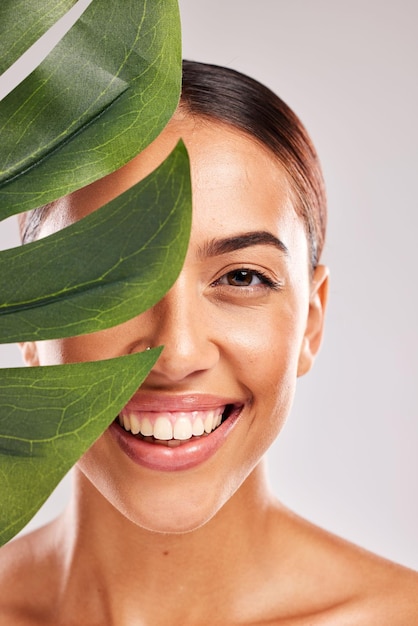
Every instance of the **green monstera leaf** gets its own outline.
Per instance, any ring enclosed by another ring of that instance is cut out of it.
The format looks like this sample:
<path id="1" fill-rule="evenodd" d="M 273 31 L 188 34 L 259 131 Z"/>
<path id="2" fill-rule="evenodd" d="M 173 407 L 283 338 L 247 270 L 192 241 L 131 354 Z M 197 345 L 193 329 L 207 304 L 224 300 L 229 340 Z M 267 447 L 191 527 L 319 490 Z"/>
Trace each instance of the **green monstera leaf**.
<path id="1" fill-rule="evenodd" d="M 180 271 L 186 251 L 190 227 L 190 180 L 187 154 L 183 144 L 179 145 L 162 165 L 145 179 L 105 206 L 70 226 L 44 239 L 0 253 L 0 343 L 73 336 L 101 330 L 125 321 L 151 307 L 168 291 Z"/>
<path id="2" fill-rule="evenodd" d="M 27 0 L 2 0 L 0 7 L 0 39 L 1 43 L 0 56 L 0 75 L 5 71 L 60 18 L 66 14 L 77 2 L 77 0 L 39 0 L 35 3 Z"/>
<path id="3" fill-rule="evenodd" d="M 87 10 L 34 72 L 0 102 L 0 219 L 49 203 L 106 175 L 129 161 L 159 134 L 175 110 L 180 93 L 181 73 L 180 26 L 177 2 L 173 0 L 93 0 Z M 130 319 L 158 301 L 176 280 L 186 253 L 191 221 L 190 179 L 185 148 L 182 143 L 154 173 L 105 206 L 61 231 L 20 248 L 0 252 L 0 343 L 64 337 L 98 331 Z M 159 355 L 159 349 L 103 361 L 28 368 L 0 369 L 0 543 L 6 542 L 27 523 L 67 471 L 111 423 L 148 374 Z M 76 2 L 69 0 L 4 0 L 0 9 L 2 35 L 0 65 L 3 71 Z"/>
<path id="4" fill-rule="evenodd" d="M 103 361 L 31 368 L 13 368 L 1 370 L 0 381 L 1 406 L 0 417 L 0 487 L 2 504 L 0 508 L 0 545 L 9 540 L 31 519 L 61 479 L 79 458 L 82 452 L 92 444 L 112 421 L 140 385 L 159 356 L 160 349 L 149 351 Z"/>
<path id="5" fill-rule="evenodd" d="M 181 51 L 178 6 L 176 0 L 117 0 L 93 0 L 81 17 L 40 65 L 0 103 L 0 214 L 1 218 L 45 204 L 110 173 L 130 160 L 156 137 L 171 117 L 179 98 L 181 78 Z M 37 7 L 37 0 L 27 0 L 28 5 Z"/>

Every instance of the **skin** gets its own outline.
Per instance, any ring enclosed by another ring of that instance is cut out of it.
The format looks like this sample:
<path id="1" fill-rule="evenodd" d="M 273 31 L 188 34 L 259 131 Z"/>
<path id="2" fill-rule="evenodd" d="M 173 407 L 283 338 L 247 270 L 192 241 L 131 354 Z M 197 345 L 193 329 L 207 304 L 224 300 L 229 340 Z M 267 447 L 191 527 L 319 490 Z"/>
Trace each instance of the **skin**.
<path id="1" fill-rule="evenodd" d="M 311 525 L 283 507 L 269 492 L 264 469 L 263 455 L 278 434 L 290 410 L 297 378 L 309 371 L 320 346 L 327 293 L 328 271 L 320 265 L 311 277 L 308 247 L 303 223 L 294 210 L 289 182 L 274 157 L 255 141 L 229 126 L 193 118 L 179 112 L 159 138 L 148 148 L 120 171 L 62 200 L 43 225 L 41 237 L 67 225 L 110 200 L 155 169 L 182 136 L 191 157 L 193 192 L 193 223 L 191 241 L 184 267 L 175 285 L 155 307 L 121 326 L 88 336 L 21 345 L 28 366 L 108 358 L 163 344 L 165 349 L 140 391 L 162 394 L 212 394 L 232 398 L 243 406 L 238 422 L 215 455 L 190 470 L 164 473 L 137 465 L 123 453 L 108 430 L 81 459 L 74 470 L 74 494 L 68 510 L 55 522 L 2 548 L 0 571 L 0 622 L 10 624 L 140 626 L 221 624 L 226 625 L 396 625 L 417 623 L 417 577 L 413 572 L 379 559 Z M 287 253 L 268 242 L 208 255 L 207 243 L 259 231 L 268 232 L 285 244 Z M 253 270 L 249 287 L 236 279 L 240 269 Z M 275 285 L 267 284 L 260 272 Z"/>

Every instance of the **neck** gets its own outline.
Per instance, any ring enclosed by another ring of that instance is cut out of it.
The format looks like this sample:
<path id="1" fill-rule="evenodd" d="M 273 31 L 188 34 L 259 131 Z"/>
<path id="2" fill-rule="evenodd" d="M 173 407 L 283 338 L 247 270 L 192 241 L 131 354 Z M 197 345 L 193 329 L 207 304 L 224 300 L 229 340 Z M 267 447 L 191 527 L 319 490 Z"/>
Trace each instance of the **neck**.
<path id="1" fill-rule="evenodd" d="M 259 464 L 235 494 L 210 521 L 198 529 L 182 534 L 163 534 L 145 530 L 128 520 L 103 497 L 79 470 L 75 470 L 75 496 L 63 522 L 67 558 L 62 597 L 74 600 L 78 595 L 84 606 L 88 597 L 97 622 L 98 613 L 103 616 L 103 623 L 119 625 L 131 624 L 133 614 L 138 619 L 143 612 L 144 622 L 139 619 L 138 623 L 167 623 L 167 614 L 171 623 L 182 623 L 182 614 L 190 621 L 191 614 L 196 614 L 196 623 L 205 623 L 213 608 L 213 597 L 217 597 L 218 606 L 232 607 L 240 594 L 242 603 L 242 585 L 237 585 L 237 576 L 248 570 L 251 554 L 259 562 L 265 540 L 263 531 L 266 527 L 269 509 L 273 506 L 266 485 L 264 466 Z M 165 618 L 160 619 L 163 598 Z"/>

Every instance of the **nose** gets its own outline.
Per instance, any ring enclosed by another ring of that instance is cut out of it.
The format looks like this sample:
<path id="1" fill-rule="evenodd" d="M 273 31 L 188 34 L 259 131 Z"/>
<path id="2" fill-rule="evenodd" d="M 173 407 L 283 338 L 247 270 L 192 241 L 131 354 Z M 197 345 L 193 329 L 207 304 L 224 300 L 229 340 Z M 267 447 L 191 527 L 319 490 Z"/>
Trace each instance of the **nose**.
<path id="1" fill-rule="evenodd" d="M 188 284 L 187 276 L 180 275 L 176 283 L 160 302 L 139 317 L 141 324 L 142 345 L 146 345 L 154 347 L 164 345 L 162 353 L 149 376 L 149 382 L 158 383 L 178 383 L 195 374 L 210 370 L 216 365 L 219 359 L 219 348 L 214 336 L 211 336 L 211 327 L 208 314 L 208 305 L 203 295 L 199 293 L 195 285 Z"/>

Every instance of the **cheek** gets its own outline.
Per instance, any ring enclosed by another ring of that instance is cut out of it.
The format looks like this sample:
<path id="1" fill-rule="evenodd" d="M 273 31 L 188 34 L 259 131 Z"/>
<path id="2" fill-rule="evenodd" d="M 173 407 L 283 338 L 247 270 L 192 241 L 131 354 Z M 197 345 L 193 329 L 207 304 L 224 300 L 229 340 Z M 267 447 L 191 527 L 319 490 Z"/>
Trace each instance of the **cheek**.
<path id="1" fill-rule="evenodd" d="M 63 341 L 57 340 L 49 340 L 47 341 L 43 341 L 37 342 L 36 347 L 39 359 L 40 365 L 50 365 L 61 364 L 66 362 L 64 355 L 63 345 Z"/>
<path id="2" fill-rule="evenodd" d="M 120 355 L 115 353 L 115 346 L 119 345 L 114 328 L 96 333 L 63 339 L 43 341 L 37 342 L 37 348 L 40 364 L 45 365 L 93 361 L 109 358 Z"/>
<path id="3" fill-rule="evenodd" d="M 296 384 L 300 347 L 302 343 L 305 327 L 304 318 L 305 302 L 300 308 L 293 303 L 279 309 L 268 315 L 263 315 L 260 310 L 252 322 L 247 318 L 247 324 L 242 323 L 240 328 L 231 326 L 228 330 L 229 346 L 231 357 L 234 363 L 235 374 L 249 391 L 253 406 L 253 428 L 257 429 L 257 455 L 262 455 L 276 437 L 283 425 L 292 405 Z"/>
<path id="4" fill-rule="evenodd" d="M 224 337 L 224 347 L 228 352 L 227 357 L 240 372 L 246 383 L 253 392 L 263 388 L 268 392 L 267 396 L 275 396 L 282 385 L 286 386 L 288 380 L 296 379 L 299 354 L 305 328 L 305 302 L 300 307 L 291 302 L 276 307 L 272 310 L 255 309 L 241 313 L 239 319 L 228 321 L 223 325 Z"/>

